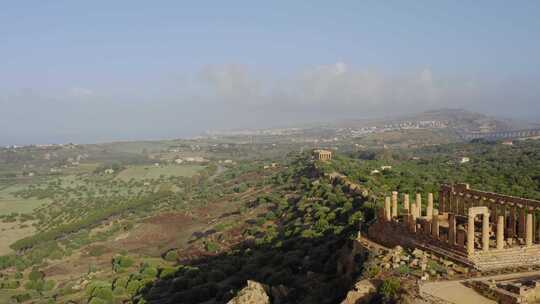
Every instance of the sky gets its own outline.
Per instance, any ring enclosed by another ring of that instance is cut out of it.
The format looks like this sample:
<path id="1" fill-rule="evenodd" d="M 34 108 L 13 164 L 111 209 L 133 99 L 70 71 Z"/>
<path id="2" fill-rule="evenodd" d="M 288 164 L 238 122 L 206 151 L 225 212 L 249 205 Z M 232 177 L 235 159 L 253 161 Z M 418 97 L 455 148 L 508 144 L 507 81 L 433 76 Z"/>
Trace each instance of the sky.
<path id="1" fill-rule="evenodd" d="M 52 1 L 21 1 L 0 1 L 0 144 L 60 143 L 65 142 L 85 143 L 124 140 L 190 137 L 208 130 L 276 127 L 307 123 L 403 114 L 448 107 L 461 108 L 504 117 L 540 121 L 540 1 L 532 1 L 251 1 Z"/>

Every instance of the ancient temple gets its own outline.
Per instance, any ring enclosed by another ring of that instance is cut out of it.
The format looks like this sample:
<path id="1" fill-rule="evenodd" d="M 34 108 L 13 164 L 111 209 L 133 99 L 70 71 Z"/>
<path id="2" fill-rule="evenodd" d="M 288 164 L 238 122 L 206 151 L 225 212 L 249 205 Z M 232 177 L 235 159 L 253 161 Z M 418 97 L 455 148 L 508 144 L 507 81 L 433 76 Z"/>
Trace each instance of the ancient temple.
<path id="1" fill-rule="evenodd" d="M 470 189 L 467 184 L 458 184 L 454 185 L 442 185 L 438 194 L 438 207 L 434 206 L 434 194 L 427 193 L 427 202 L 423 208 L 422 194 L 416 194 L 414 202 L 409 202 L 409 194 L 403 194 L 399 203 L 399 192 L 393 192 L 391 196 L 385 198 L 384 206 L 381 210 L 377 221 L 370 229 L 370 236 L 377 241 L 391 245 L 398 244 L 426 249 L 482 270 L 535 265 L 540 265 L 540 217 L 535 214 L 540 208 L 540 201 L 520 198 Z"/>
<path id="2" fill-rule="evenodd" d="M 316 149 L 318 150 L 314 150 L 313 153 L 316 159 L 321 161 L 325 161 L 333 159 L 332 158 L 332 152 L 328 150 Z"/>

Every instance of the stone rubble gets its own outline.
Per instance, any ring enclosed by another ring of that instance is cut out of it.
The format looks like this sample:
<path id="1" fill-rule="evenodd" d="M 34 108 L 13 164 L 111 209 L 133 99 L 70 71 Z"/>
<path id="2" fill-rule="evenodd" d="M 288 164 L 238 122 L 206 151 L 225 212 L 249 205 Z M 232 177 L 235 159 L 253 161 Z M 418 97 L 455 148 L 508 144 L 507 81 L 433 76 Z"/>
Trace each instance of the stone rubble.
<path id="1" fill-rule="evenodd" d="M 421 280 L 451 278 L 459 274 L 464 275 L 468 273 L 468 268 L 456 264 L 452 261 L 442 258 L 419 249 L 415 249 L 411 251 L 403 249 L 401 246 L 397 246 L 385 253 L 380 252 L 376 257 L 375 264 L 382 270 L 399 270 L 404 269 L 405 273 L 403 274 L 414 274 Z"/>
<path id="2" fill-rule="evenodd" d="M 240 291 L 237 296 L 230 300 L 227 304 L 271 304 L 270 299 L 265 290 L 264 286 L 260 283 L 254 281 L 248 280 L 247 282 L 247 286 Z"/>

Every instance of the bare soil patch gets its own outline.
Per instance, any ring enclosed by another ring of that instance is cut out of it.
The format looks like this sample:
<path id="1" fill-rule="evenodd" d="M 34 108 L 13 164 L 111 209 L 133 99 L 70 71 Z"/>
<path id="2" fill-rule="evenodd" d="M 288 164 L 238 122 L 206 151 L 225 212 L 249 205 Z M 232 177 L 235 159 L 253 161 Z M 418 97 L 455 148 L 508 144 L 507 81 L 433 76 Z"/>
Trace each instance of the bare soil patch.
<path id="1" fill-rule="evenodd" d="M 25 237 L 29 236 L 33 234 L 35 230 L 29 221 L 23 224 L 28 227 L 20 228 L 21 224 L 17 222 L 13 222 L 9 223 L 0 222 L 0 255 L 4 255 L 12 253 L 14 251 L 8 246 L 16 241 Z"/>
<path id="2" fill-rule="evenodd" d="M 108 243 L 108 246 L 117 250 L 125 250 L 129 252 L 154 256 L 159 256 L 168 249 L 181 247 L 186 244 L 192 233 L 205 228 L 207 224 L 203 221 L 197 220 L 183 213 L 166 213 L 154 216 L 147 219 L 137 226 L 125 237 Z"/>

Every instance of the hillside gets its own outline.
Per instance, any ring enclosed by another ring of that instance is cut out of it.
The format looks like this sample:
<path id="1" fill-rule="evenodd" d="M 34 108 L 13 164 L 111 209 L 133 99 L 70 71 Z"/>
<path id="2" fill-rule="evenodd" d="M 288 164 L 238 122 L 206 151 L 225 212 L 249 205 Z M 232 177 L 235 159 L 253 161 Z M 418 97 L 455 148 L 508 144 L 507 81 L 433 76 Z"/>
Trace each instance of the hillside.
<path id="1" fill-rule="evenodd" d="M 466 182 L 479 189 L 540 200 L 540 147 L 537 140 L 515 141 L 512 146 L 495 142 L 424 144 L 412 136 L 423 130 L 369 135 L 366 139 L 375 142 L 368 150 L 346 140 L 335 142 L 334 158 L 329 162 L 313 161 L 309 145 L 299 143 L 283 144 L 188 140 L 135 143 L 118 143 L 89 146 L 28 147 L 5 149 L 0 194 L 0 228 L 3 232 L 0 250 L 0 302 L 33 303 L 224 303 L 236 296 L 249 280 L 262 283 L 272 303 L 339 303 L 360 278 L 368 278 L 396 285 L 392 298 L 415 297 L 414 282 L 421 273 L 414 269 L 397 273 L 380 269 L 380 259 L 359 251 L 354 241 L 360 228 L 365 231 L 372 221 L 375 211 L 389 191 L 435 193 L 442 182 Z M 349 183 L 357 184 L 364 191 L 352 191 Z M 343 175 L 348 183 L 335 178 Z M 441 269 L 435 262 L 433 270 Z"/>

